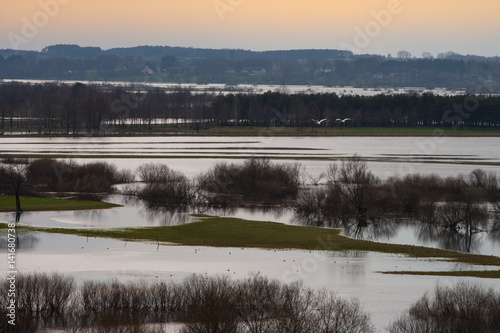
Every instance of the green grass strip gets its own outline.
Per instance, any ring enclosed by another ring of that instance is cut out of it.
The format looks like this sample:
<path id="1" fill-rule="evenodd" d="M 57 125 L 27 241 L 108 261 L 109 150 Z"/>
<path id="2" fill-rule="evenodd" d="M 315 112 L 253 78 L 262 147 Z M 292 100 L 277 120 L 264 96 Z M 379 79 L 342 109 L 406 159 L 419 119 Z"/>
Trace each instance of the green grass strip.
<path id="1" fill-rule="evenodd" d="M 473 128 L 461 129 L 425 127 L 326 127 L 328 128 L 312 126 L 298 128 L 294 127 L 225 126 L 214 126 L 207 129 L 202 129 L 198 131 L 183 124 L 178 126 L 172 125 L 152 125 L 150 130 L 148 126 L 133 126 L 109 128 L 101 133 L 100 136 L 119 136 L 123 137 L 140 136 L 144 136 L 149 137 L 171 135 L 204 136 L 224 136 L 237 137 L 248 136 L 252 137 L 265 136 L 282 136 L 305 137 L 311 136 L 316 137 L 329 136 L 373 136 L 428 137 L 436 135 L 450 137 L 496 137 L 500 136 L 500 130 L 497 128 Z M 75 137 L 71 135 L 57 133 L 52 135 L 45 134 L 39 135 L 35 134 L 29 135 L 33 137 Z M 16 128 L 14 129 L 3 129 L 5 133 L 24 131 L 24 128 Z M 66 130 L 59 128 L 51 128 L 54 132 Z M 8 137 L 25 137 L 25 135 L 14 135 Z M 79 137 L 88 136 L 84 133 L 79 133 Z M 47 131 L 46 127 L 41 131 Z"/>
<path id="2" fill-rule="evenodd" d="M 438 276 L 461 277 L 470 277 L 483 278 L 500 279 L 500 270 L 496 271 L 438 271 L 440 272 L 432 271 L 423 272 L 425 271 L 398 271 L 380 272 L 384 274 L 407 275 L 430 276 Z"/>
<path id="3" fill-rule="evenodd" d="M 58 199 L 49 198 L 27 197 L 20 197 L 22 211 L 53 211 L 76 210 L 84 210 L 105 209 L 121 206 L 119 205 L 104 202 Z M 0 212 L 16 212 L 15 197 L 13 196 L 0 196 Z"/>
<path id="4" fill-rule="evenodd" d="M 398 254 L 416 258 L 436 258 L 446 261 L 480 265 L 500 266 L 500 257 L 470 254 L 446 250 L 415 246 L 379 243 L 370 241 L 357 240 L 340 235 L 340 230 L 287 225 L 278 223 L 250 221 L 236 218 L 214 217 L 201 217 L 202 221 L 176 226 L 169 226 L 138 228 L 114 229 L 79 229 L 39 228 L 23 227 L 28 230 L 54 233 L 71 234 L 90 237 L 102 237 L 119 239 L 175 243 L 180 245 L 197 246 L 232 247 L 246 247 L 270 249 L 294 249 L 340 251 L 362 251 Z"/>

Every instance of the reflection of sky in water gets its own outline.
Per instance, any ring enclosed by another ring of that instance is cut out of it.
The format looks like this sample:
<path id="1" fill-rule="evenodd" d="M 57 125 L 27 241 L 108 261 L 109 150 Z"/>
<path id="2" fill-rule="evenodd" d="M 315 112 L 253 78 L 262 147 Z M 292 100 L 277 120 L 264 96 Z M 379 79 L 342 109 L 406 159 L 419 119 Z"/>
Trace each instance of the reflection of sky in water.
<path id="1" fill-rule="evenodd" d="M 220 216 L 235 217 L 249 220 L 278 222 L 288 224 L 302 224 L 295 218 L 292 208 L 246 208 L 199 210 L 183 212 L 168 210 L 152 210 L 147 208 L 142 201 L 118 195 L 108 197 L 106 201 L 125 205 L 126 206 L 102 210 L 80 211 L 38 212 L 26 212 L 21 215 L 20 221 L 21 225 L 68 228 L 111 228 L 134 227 L 169 226 L 184 224 L 196 220 L 189 215 L 191 212 Z M 473 234 L 471 239 L 462 233 L 447 232 L 440 228 L 426 226 L 421 224 L 397 223 L 388 221 L 371 224 L 363 228 L 358 228 L 354 225 L 344 230 L 345 234 L 353 238 L 377 241 L 387 243 L 402 244 L 431 247 L 467 252 L 469 245 L 471 253 L 476 253 L 500 256 L 500 233 L 481 233 Z M 9 222 L 15 221 L 15 213 L 0 213 L 0 221 Z"/>
<path id="2" fill-rule="evenodd" d="M 50 227 L 73 228 L 110 228 L 133 227 L 168 226 L 188 223 L 194 219 L 188 214 L 192 211 L 184 212 L 168 210 L 155 210 L 147 208 L 142 201 L 117 195 L 107 198 L 105 201 L 124 205 L 124 207 L 98 210 L 68 211 L 30 212 L 24 212 L 20 218 L 20 224 L 24 225 Z M 278 209 L 240 208 L 236 209 L 195 211 L 198 213 L 203 213 L 221 216 L 236 217 L 252 220 L 281 222 L 286 223 L 291 220 L 293 214 L 292 210 Z M 0 213 L 0 221 L 11 222 L 15 221 L 15 213 Z"/>
<path id="3" fill-rule="evenodd" d="M 41 233 L 33 233 L 37 240 L 34 247 L 27 249 L 21 249 L 17 251 L 18 267 L 19 272 L 30 272 L 34 271 L 57 272 L 74 276 L 79 284 L 88 279 L 96 280 L 145 281 L 153 282 L 162 281 L 179 281 L 194 273 L 214 275 L 225 274 L 238 279 L 244 278 L 253 272 L 259 272 L 267 276 L 285 281 L 302 280 L 306 286 L 314 288 L 325 288 L 336 291 L 343 297 L 357 296 L 366 310 L 372 314 L 372 318 L 378 328 L 382 328 L 427 291 L 433 289 L 436 284 L 446 285 L 463 279 L 456 278 L 385 275 L 377 272 L 405 270 L 413 271 L 475 269 L 489 269 L 485 267 L 436 261 L 420 260 L 393 255 L 359 252 L 336 253 L 319 251 L 247 249 L 157 245 L 153 242 L 127 242 L 116 240 Z M 495 285 L 496 281 L 485 279 L 480 282 Z M 319 241 L 317 249 L 322 249 Z"/>
<path id="4" fill-rule="evenodd" d="M 284 158 L 281 162 L 300 162 L 306 169 L 306 173 L 316 178 L 337 158 L 351 156 L 355 154 L 378 161 L 369 162 L 369 166 L 373 173 L 383 178 L 396 174 L 402 175 L 415 172 L 426 173 L 434 173 L 445 176 L 469 172 L 478 167 L 472 164 L 458 164 L 464 162 L 500 162 L 500 152 L 497 148 L 500 142 L 500 138 L 412 137 L 286 137 L 272 136 L 272 130 L 269 136 L 261 137 L 240 137 L 236 138 L 218 137 L 151 137 L 105 138 L 2 138 L 2 152 L 21 153 L 72 154 L 77 163 L 85 163 L 95 160 L 104 161 L 132 170 L 145 163 L 165 163 L 175 170 L 181 171 L 192 179 L 219 162 L 230 162 L 241 163 L 241 158 L 255 157 Z M 102 158 L 78 158 L 78 155 L 102 155 Z M 496 166 L 481 166 L 482 169 L 495 171 Z M 426 163 L 425 162 L 446 162 L 454 162 L 452 164 Z M 131 154 L 138 158 L 123 158 Z M 327 158 L 327 160 L 314 160 L 314 158 Z"/>

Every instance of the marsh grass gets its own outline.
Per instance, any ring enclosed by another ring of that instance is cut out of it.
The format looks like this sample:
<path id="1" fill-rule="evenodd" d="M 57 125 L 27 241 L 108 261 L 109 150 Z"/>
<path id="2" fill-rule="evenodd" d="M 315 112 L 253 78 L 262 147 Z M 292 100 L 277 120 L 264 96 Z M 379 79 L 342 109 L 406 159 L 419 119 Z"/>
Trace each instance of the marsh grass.
<path id="1" fill-rule="evenodd" d="M 489 271 L 444 271 L 440 272 L 434 271 L 396 271 L 380 272 L 384 274 L 405 275 L 409 275 L 432 276 L 439 276 L 462 277 L 466 277 L 485 278 L 500 279 L 500 270 L 493 270 Z"/>
<path id="2" fill-rule="evenodd" d="M 83 210 L 104 209 L 116 207 L 120 207 L 120 205 L 102 202 L 90 201 L 84 201 L 60 199 L 33 197 L 21 197 L 23 211 L 54 211 L 77 210 Z M 15 200 L 15 196 L 0 196 L 0 212 L 16 212 Z"/>
<path id="3" fill-rule="evenodd" d="M 452 137 L 479 137 L 487 136 L 491 137 L 500 136 L 500 131 L 496 128 L 472 128 L 459 130 L 448 128 L 422 127 L 344 127 L 312 128 L 307 127 L 299 129 L 296 127 L 275 127 L 253 126 L 215 126 L 197 131 L 196 129 L 189 126 L 161 125 L 156 125 L 152 124 L 150 130 L 146 127 L 128 127 L 122 128 L 118 127 L 110 129 L 106 132 L 100 134 L 100 136 L 120 136 L 124 137 L 139 136 L 163 136 L 165 133 L 178 135 L 197 136 L 229 136 L 233 137 L 244 136 L 294 136 L 298 137 L 315 136 L 400 136 L 436 136 L 436 130 L 439 130 L 438 135 Z M 51 136 L 66 137 L 69 135 L 52 133 Z M 49 135 L 32 135 L 35 137 L 43 137 Z M 7 134 L 10 131 L 4 130 Z"/>

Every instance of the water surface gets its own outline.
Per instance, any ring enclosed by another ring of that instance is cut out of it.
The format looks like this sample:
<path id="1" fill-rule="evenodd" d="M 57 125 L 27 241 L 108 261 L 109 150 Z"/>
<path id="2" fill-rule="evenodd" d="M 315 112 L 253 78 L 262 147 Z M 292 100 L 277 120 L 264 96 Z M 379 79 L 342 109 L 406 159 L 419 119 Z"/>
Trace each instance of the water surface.
<path id="1" fill-rule="evenodd" d="M 76 236 L 38 233 L 29 233 L 37 241 L 21 239 L 17 255 L 19 272 L 57 272 L 74 276 L 78 284 L 88 280 L 110 281 L 116 279 L 123 282 L 144 280 L 151 283 L 171 281 L 180 282 L 185 278 L 194 274 L 202 274 L 213 275 L 224 274 L 236 279 L 246 278 L 251 272 L 259 272 L 269 277 L 278 279 L 284 282 L 302 280 L 306 286 L 313 288 L 325 288 L 336 291 L 343 297 L 358 297 L 365 310 L 369 312 L 378 329 L 382 329 L 426 292 L 433 289 L 437 284 L 444 285 L 454 284 L 461 279 L 498 287 L 496 280 L 483 279 L 442 277 L 404 276 L 380 274 L 380 271 L 390 271 L 406 270 L 413 271 L 443 270 L 492 269 L 487 267 L 426 260 L 418 260 L 401 256 L 361 252 L 338 253 L 325 251 L 271 250 L 240 248 L 223 248 L 159 245 L 155 243 L 139 242 L 127 242 L 109 239 L 88 238 Z M 318 250 L 321 250 L 321 242 L 318 242 Z M 24 246 L 23 242 L 28 242 L 30 246 Z"/>

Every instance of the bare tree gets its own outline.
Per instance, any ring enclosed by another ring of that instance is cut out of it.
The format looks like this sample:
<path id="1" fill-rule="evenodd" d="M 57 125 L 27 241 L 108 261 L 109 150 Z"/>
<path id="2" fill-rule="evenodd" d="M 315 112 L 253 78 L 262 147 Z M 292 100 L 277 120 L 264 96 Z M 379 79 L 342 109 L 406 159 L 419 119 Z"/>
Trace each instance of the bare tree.
<path id="1" fill-rule="evenodd" d="M 343 161 L 340 167 L 336 164 L 331 165 L 327 173 L 330 183 L 329 185 L 334 192 L 339 193 L 342 198 L 350 207 L 350 213 L 356 215 L 357 220 L 360 225 L 366 225 L 369 207 L 370 194 L 376 184 L 380 182 L 368 169 L 366 162 L 362 161 L 358 155 L 355 155 L 347 161 Z"/>
<path id="2" fill-rule="evenodd" d="M 29 165 L 29 161 L 26 159 L 7 159 L 9 160 L 4 160 L 0 168 L 4 172 L 2 172 L 7 179 L 10 185 L 10 191 L 15 195 L 16 203 L 16 212 L 22 212 L 20 197 L 25 188 L 26 182 L 27 169 Z"/>

